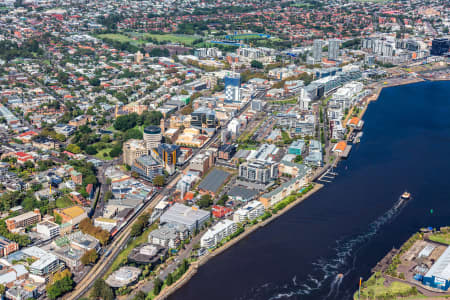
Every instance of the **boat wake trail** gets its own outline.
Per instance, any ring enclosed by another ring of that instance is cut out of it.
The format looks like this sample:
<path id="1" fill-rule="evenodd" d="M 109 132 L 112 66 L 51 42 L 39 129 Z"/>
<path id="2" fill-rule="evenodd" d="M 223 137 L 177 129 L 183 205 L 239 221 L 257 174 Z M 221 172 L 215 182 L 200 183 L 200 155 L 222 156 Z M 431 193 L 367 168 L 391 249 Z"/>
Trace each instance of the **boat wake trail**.
<path id="1" fill-rule="evenodd" d="M 314 271 L 307 275 L 307 279 L 302 282 L 296 275 L 286 284 L 277 285 L 275 284 L 266 284 L 252 291 L 252 296 L 272 294 L 269 300 L 284 299 L 301 299 L 301 296 L 309 295 L 329 285 L 329 292 L 321 299 L 342 299 L 342 295 L 339 295 L 339 288 L 344 278 L 355 269 L 356 258 L 358 252 L 362 247 L 366 243 L 374 237 L 384 225 L 390 222 L 399 214 L 406 204 L 403 200 L 399 200 L 387 211 L 370 224 L 364 232 L 349 239 L 338 240 L 334 249 L 335 253 L 334 257 L 330 258 L 322 258 L 312 263 L 314 267 Z"/>

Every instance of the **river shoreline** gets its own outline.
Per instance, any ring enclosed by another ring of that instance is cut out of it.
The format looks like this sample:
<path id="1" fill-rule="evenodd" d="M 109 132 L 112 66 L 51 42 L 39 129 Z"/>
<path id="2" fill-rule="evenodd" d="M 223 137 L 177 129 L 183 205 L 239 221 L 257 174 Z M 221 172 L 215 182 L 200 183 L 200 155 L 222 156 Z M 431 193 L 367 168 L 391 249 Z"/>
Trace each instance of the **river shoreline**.
<path id="1" fill-rule="evenodd" d="M 156 300 L 163 300 L 185 284 L 196 274 L 199 267 L 207 263 L 211 259 L 227 250 L 251 234 L 255 231 L 265 226 L 281 216 L 288 211 L 297 205 L 305 200 L 324 186 L 318 183 L 314 183 L 314 187 L 308 192 L 304 195 L 298 198 L 293 202 L 287 205 L 287 206 L 271 216 L 271 217 L 261 222 L 256 224 L 235 238 L 231 240 L 222 246 L 209 253 L 205 256 L 196 261 L 191 264 L 187 272 L 176 282 L 170 286 L 165 288 L 158 296 L 153 299 Z"/>
<path id="2" fill-rule="evenodd" d="M 268 224 L 295 206 L 309 197 L 324 186 L 321 184 L 315 183 L 314 188 L 306 194 L 287 206 L 271 217 L 263 222 L 259 223 L 247 230 L 237 237 L 199 260 L 192 263 L 187 272 L 176 282 L 170 286 L 163 289 L 159 295 L 154 298 L 156 300 L 161 300 L 165 299 L 184 285 L 196 274 L 199 267 L 207 263 L 209 260 L 225 251 L 258 229 Z M 398 79 L 385 81 L 386 83 L 372 87 L 375 91 L 365 99 L 366 104 L 358 117 L 362 118 L 363 117 L 370 103 L 370 102 L 378 100 L 382 90 L 385 88 L 406 85 L 427 81 L 418 77 L 410 78 L 403 80 Z M 328 169 L 331 165 L 335 167 L 341 159 L 340 157 L 336 157 L 332 164 L 327 164 L 321 171 Z"/>

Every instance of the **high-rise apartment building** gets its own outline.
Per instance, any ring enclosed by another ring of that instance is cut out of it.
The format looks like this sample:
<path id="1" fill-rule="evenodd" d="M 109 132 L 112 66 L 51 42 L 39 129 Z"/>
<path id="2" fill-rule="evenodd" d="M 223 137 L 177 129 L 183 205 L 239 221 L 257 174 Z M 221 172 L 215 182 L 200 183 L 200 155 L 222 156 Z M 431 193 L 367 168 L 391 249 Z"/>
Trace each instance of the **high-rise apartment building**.
<path id="1" fill-rule="evenodd" d="M 315 63 L 317 63 L 321 62 L 322 54 L 323 42 L 324 44 L 323 40 L 322 40 L 316 39 L 318 40 L 314 40 L 313 45 L 313 58 Z"/>
<path id="2" fill-rule="evenodd" d="M 337 60 L 339 56 L 339 54 L 340 40 L 335 39 L 331 39 L 329 40 L 328 51 L 328 58 L 333 60 Z"/>
<path id="3" fill-rule="evenodd" d="M 241 97 L 240 88 L 241 82 L 241 78 L 239 73 L 233 73 L 235 74 L 230 74 L 224 77 L 225 89 L 225 99 L 228 101 L 239 102 Z"/>

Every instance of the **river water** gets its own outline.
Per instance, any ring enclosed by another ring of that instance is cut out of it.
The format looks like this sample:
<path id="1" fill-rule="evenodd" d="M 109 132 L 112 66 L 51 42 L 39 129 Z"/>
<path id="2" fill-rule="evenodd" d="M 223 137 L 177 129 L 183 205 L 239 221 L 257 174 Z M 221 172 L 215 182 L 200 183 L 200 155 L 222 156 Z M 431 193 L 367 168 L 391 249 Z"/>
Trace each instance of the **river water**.
<path id="1" fill-rule="evenodd" d="M 265 227 L 255 232 L 199 269 L 197 274 L 185 285 L 171 296 L 169 300 L 192 300 L 309 299 L 351 299 L 358 285 L 359 277 L 368 278 L 371 268 L 393 247 L 398 247 L 413 233 L 426 226 L 437 227 L 450 224 L 450 82 L 425 82 L 384 89 L 376 102 L 371 103 L 365 115 L 364 135 L 360 144 L 353 147 L 348 160 L 341 162 L 336 170 L 339 175 L 321 190 Z M 397 206 L 399 196 L 406 190 L 412 193 L 413 199 L 404 205 Z M 341 273 L 345 275 L 341 280 L 336 275 Z"/>

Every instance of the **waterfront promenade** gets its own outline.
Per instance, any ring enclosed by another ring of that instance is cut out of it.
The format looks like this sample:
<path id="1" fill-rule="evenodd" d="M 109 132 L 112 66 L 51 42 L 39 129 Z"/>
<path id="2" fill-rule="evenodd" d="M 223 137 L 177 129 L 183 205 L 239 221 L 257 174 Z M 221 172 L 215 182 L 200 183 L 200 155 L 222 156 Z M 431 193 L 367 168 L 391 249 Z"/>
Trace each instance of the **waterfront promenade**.
<path id="1" fill-rule="evenodd" d="M 248 228 L 246 228 L 244 232 L 235 238 L 228 242 L 222 246 L 210 252 L 196 261 L 192 263 L 188 270 L 177 282 L 163 290 L 161 292 L 154 300 L 162 300 L 181 287 L 191 279 L 196 273 L 199 267 L 205 264 L 211 259 L 227 250 L 244 239 L 255 231 L 267 225 L 271 222 L 280 217 L 285 213 L 300 203 L 319 190 L 324 186 L 324 185 L 316 183 L 312 189 L 304 195 L 298 198 L 293 202 L 289 204 L 284 208 L 277 212 L 267 219 Z"/>

